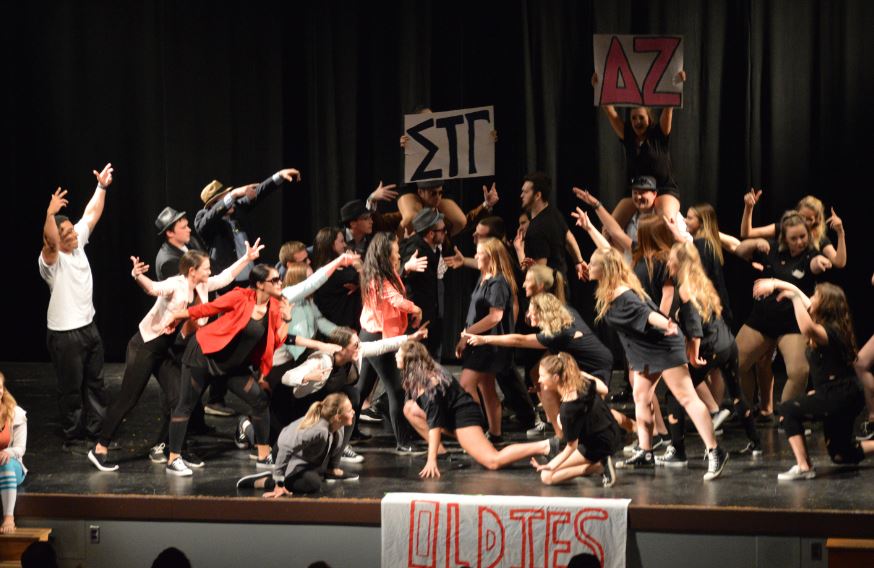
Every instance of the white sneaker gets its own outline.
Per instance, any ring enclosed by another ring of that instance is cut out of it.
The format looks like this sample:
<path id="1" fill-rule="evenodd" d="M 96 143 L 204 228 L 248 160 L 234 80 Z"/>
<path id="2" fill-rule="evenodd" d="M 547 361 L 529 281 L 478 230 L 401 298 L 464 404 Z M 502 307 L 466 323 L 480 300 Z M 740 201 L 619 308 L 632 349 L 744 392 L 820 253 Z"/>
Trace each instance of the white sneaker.
<path id="1" fill-rule="evenodd" d="M 183 477 L 192 476 L 193 472 L 185 463 L 181 457 L 177 457 L 174 461 L 166 466 L 165 471 L 168 475 Z"/>
<path id="2" fill-rule="evenodd" d="M 779 473 L 777 477 L 779 481 L 785 481 L 808 480 L 814 479 L 816 475 L 813 468 L 803 472 L 797 464 L 785 472 Z"/>
<path id="3" fill-rule="evenodd" d="M 364 457 L 354 451 L 351 447 L 347 446 L 343 451 L 340 461 L 346 463 L 360 463 L 364 461 Z"/>
<path id="4" fill-rule="evenodd" d="M 731 411 L 727 409 L 722 409 L 715 413 L 711 414 L 714 432 L 715 431 L 719 430 L 722 425 L 725 421 L 731 414 Z"/>

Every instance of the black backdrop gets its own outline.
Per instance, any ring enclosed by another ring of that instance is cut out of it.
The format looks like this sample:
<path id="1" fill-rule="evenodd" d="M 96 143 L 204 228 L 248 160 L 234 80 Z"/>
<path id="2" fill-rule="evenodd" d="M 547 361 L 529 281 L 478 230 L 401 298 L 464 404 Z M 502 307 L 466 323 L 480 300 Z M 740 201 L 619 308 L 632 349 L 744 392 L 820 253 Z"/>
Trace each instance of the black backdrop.
<path id="1" fill-rule="evenodd" d="M 849 292 L 862 341 L 870 334 L 871 258 L 866 227 L 874 169 L 868 161 L 874 79 L 868 56 L 874 52 L 874 3 L 864 1 L 631 1 L 577 2 L 508 0 L 500 2 L 419 1 L 353 2 L 155 2 L 21 2 L 4 4 L 2 116 L 5 230 L 2 288 L 6 309 L 0 360 L 48 360 L 43 339 L 48 292 L 36 268 L 42 220 L 52 190 L 59 184 L 71 190 L 70 214 L 78 218 L 95 185 L 90 171 L 111 160 L 117 170 L 103 217 L 87 250 L 95 276 L 95 302 L 109 360 L 122 360 L 125 344 L 150 303 L 127 277 L 132 253 L 151 259 L 160 244 L 151 224 L 164 204 L 195 213 L 200 189 L 214 177 L 232 185 L 260 180 L 282 167 L 299 167 L 304 182 L 286 187 L 256 211 L 270 260 L 285 239 L 310 240 L 317 228 L 336 221 L 340 203 L 402 175 L 402 157 L 397 145 L 404 113 L 423 103 L 439 110 L 495 104 L 498 134 L 496 179 L 502 198 L 497 211 L 510 219 L 516 216 L 521 175 L 533 169 L 544 169 L 556 180 L 555 202 L 566 211 L 572 205 L 571 184 L 590 187 L 609 203 L 624 195 L 621 151 L 604 117 L 591 105 L 592 33 L 668 33 L 685 35 L 686 105 L 675 114 L 672 148 L 675 171 L 686 204 L 706 200 L 717 205 L 723 230 L 737 233 L 744 192 L 751 184 L 766 190 L 756 220 L 767 223 L 807 192 L 818 195 L 842 214 L 849 234 L 849 268 L 831 276 Z M 736 314 L 747 313 L 752 273 L 743 263 L 728 261 Z M 458 328 L 471 275 L 453 275 L 449 316 Z M 450 192 L 467 208 L 481 199 L 481 179 L 450 185 Z M 573 290 L 584 314 L 591 313 L 591 283 Z"/>

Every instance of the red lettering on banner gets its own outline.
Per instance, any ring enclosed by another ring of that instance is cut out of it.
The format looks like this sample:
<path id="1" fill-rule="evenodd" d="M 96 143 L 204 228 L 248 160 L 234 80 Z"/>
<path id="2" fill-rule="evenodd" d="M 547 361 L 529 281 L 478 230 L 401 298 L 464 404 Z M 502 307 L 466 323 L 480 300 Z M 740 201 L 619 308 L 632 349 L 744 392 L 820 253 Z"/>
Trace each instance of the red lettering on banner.
<path id="1" fill-rule="evenodd" d="M 621 43 L 617 37 L 612 37 L 604 67 L 604 76 L 602 82 L 601 101 L 607 99 L 610 103 L 643 105 L 643 99 L 624 49 Z M 619 82 L 620 74 L 624 85 L 620 86 Z"/>
<path id="2" fill-rule="evenodd" d="M 544 566 L 551 566 L 557 568 L 566 568 L 566 564 L 559 564 L 559 555 L 570 553 L 571 549 L 571 540 L 560 540 L 557 538 L 560 533 L 559 526 L 570 524 L 570 512 L 566 511 L 550 511 L 547 513 L 546 528 L 546 540 L 544 548 Z"/>
<path id="3" fill-rule="evenodd" d="M 516 521 L 521 521 L 521 552 L 520 557 L 522 564 L 518 567 L 511 568 L 524 568 L 533 567 L 535 550 L 533 523 L 536 520 L 542 520 L 545 515 L 543 509 L 510 509 L 509 514 L 510 519 Z"/>
<path id="4" fill-rule="evenodd" d="M 647 106 L 680 106 L 682 102 L 682 97 L 680 93 L 668 93 L 656 91 L 672 58 L 680 43 L 680 37 L 634 37 L 634 52 L 639 53 L 657 52 L 657 54 L 646 74 L 643 84 L 643 104 Z"/>
<path id="5" fill-rule="evenodd" d="M 437 556 L 437 541 L 439 522 L 439 515 L 440 503 L 436 501 L 413 500 L 410 504 L 410 523 L 408 545 L 408 568 L 436 568 Z"/>
<path id="6" fill-rule="evenodd" d="M 587 533 L 584 526 L 585 522 L 596 520 L 605 521 L 610 517 L 605 509 L 597 509 L 587 508 L 581 510 L 575 515 L 574 522 L 574 528 L 575 536 L 579 542 L 588 548 L 598 559 L 602 568 L 604 564 L 604 552 L 603 547 L 599 541 Z"/>
<path id="7" fill-rule="evenodd" d="M 447 514 L 446 516 L 447 522 L 445 556 L 445 564 L 446 568 L 450 568 L 450 559 L 454 560 L 453 567 L 470 568 L 470 563 L 460 559 L 460 554 L 459 533 L 460 529 L 459 508 L 459 503 L 449 503 L 447 506 Z"/>
<path id="8" fill-rule="evenodd" d="M 492 568 L 500 563 L 504 554 L 505 538 L 505 530 L 497 513 L 489 507 L 478 506 L 478 533 L 477 568 L 482 568 L 484 553 L 489 552 L 489 556 L 494 558 L 492 562 L 485 567 Z M 489 528 L 484 526 L 487 516 L 491 518 L 493 527 Z M 500 549 L 498 550 L 497 538 L 500 534 Z"/>

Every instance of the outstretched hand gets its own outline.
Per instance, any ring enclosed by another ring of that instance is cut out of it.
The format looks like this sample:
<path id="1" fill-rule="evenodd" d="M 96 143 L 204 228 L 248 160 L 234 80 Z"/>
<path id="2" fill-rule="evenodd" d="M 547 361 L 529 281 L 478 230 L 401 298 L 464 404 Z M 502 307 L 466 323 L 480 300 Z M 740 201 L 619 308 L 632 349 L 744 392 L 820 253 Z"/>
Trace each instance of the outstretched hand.
<path id="1" fill-rule="evenodd" d="M 464 264 L 464 257 L 459 249 L 456 248 L 454 256 L 448 257 L 444 257 L 444 261 L 449 268 L 456 269 L 462 267 Z"/>
<path id="2" fill-rule="evenodd" d="M 302 177 L 298 169 L 292 168 L 288 168 L 280 170 L 276 173 L 285 180 L 290 182 L 295 181 L 300 181 Z"/>
<path id="3" fill-rule="evenodd" d="M 430 323 L 430 321 L 421 325 L 417 331 L 412 334 L 408 336 L 408 339 L 414 341 L 422 341 L 428 337 L 428 326 Z"/>
<path id="4" fill-rule="evenodd" d="M 91 171 L 96 178 L 99 186 L 104 189 L 108 188 L 112 183 L 113 179 L 112 175 L 114 170 L 111 163 L 107 163 L 104 167 L 101 172 L 98 173 L 95 169 Z"/>
<path id="5" fill-rule="evenodd" d="M 483 192 L 484 202 L 487 206 L 488 209 L 492 209 L 499 201 L 499 197 L 498 192 L 496 188 L 496 184 L 493 182 L 490 189 L 485 185 L 483 185 Z"/>
<path id="6" fill-rule="evenodd" d="M 462 332 L 461 335 L 462 339 L 465 340 L 468 345 L 475 346 L 485 345 L 486 341 L 483 336 L 474 334 L 470 334 L 466 332 Z"/>
<path id="7" fill-rule="evenodd" d="M 583 211 L 580 207 L 576 207 L 574 211 L 571 212 L 571 216 L 576 220 L 576 225 L 586 231 L 588 231 L 591 226 L 591 222 L 587 214 L 587 212 Z"/>
<path id="8" fill-rule="evenodd" d="M 427 269 L 428 263 L 427 257 L 419 257 L 418 254 L 418 248 L 404 265 L 404 269 L 407 273 L 418 272 L 423 272 Z"/>
<path id="9" fill-rule="evenodd" d="M 755 188 L 751 188 L 749 192 L 744 195 L 744 202 L 745 206 L 751 208 L 755 206 L 759 200 L 762 194 L 762 190 L 756 190 Z"/>
<path id="10" fill-rule="evenodd" d="M 839 234 L 843 233 L 844 229 L 842 220 L 836 213 L 833 206 L 831 209 L 831 216 L 827 220 L 829 227 Z"/>
<path id="11" fill-rule="evenodd" d="M 600 201 L 596 198 L 587 190 L 576 187 L 573 187 L 572 190 L 576 197 L 588 205 L 592 207 L 596 207 L 600 205 Z"/>
<path id="12" fill-rule="evenodd" d="M 131 273 L 132 277 L 135 278 L 145 273 L 150 269 L 149 265 L 141 261 L 139 257 L 131 256 L 130 259 L 133 265 Z"/>
<path id="13" fill-rule="evenodd" d="M 254 262 L 255 260 L 259 258 L 261 250 L 265 249 L 265 245 L 260 244 L 260 237 L 256 239 L 254 244 L 250 246 L 249 242 L 245 241 L 246 252 L 246 256 L 250 262 Z"/>
<path id="14" fill-rule="evenodd" d="M 68 201 L 65 197 L 68 191 L 58 187 L 51 197 L 47 212 L 48 214 L 53 216 L 59 213 L 61 209 L 68 205 Z"/>
<path id="15" fill-rule="evenodd" d="M 378 187 L 371 193 L 370 198 L 376 201 L 390 201 L 395 200 L 398 196 L 398 192 L 394 189 L 398 186 L 395 184 L 383 185 L 383 182 L 380 180 Z"/>

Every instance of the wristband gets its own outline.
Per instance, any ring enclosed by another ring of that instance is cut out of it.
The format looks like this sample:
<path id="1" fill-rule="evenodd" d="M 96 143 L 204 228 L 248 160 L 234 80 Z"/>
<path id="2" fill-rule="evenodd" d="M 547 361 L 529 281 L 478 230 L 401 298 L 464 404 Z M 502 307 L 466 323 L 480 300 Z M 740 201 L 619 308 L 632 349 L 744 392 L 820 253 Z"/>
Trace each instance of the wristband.
<path id="1" fill-rule="evenodd" d="M 595 210 L 599 209 L 602 205 L 599 201 L 591 207 Z"/>

